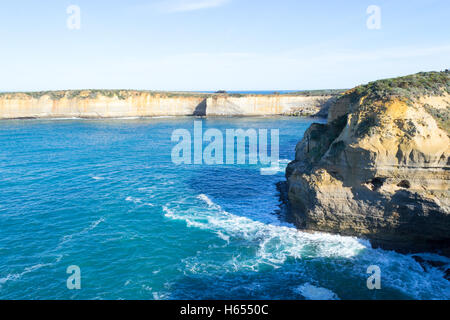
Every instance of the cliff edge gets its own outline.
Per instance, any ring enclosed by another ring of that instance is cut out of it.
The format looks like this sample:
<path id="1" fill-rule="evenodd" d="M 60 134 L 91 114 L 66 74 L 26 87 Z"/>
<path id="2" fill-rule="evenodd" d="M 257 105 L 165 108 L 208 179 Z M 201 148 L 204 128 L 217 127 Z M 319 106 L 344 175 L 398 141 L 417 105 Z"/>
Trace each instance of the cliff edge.
<path id="1" fill-rule="evenodd" d="M 0 93 L 0 119 L 41 118 L 59 118 L 70 117 L 93 118 L 130 117 L 179 116 L 252 116 L 275 115 L 290 115 L 323 116 L 329 107 L 340 93 L 339 90 L 328 90 L 282 94 L 232 94 L 222 93 L 218 94 L 186 92 L 163 92 L 124 90 L 67 90 L 63 91 L 28 92 L 18 93 Z"/>
<path id="2" fill-rule="evenodd" d="M 416 251 L 437 250 L 446 255 L 450 255 L 450 199 L 449 195 L 450 165 L 449 123 L 450 103 L 450 74 L 448 70 L 443 72 L 427 72 L 399 78 L 376 81 L 347 91 L 330 107 L 327 124 L 313 124 L 306 132 L 303 139 L 297 144 L 295 161 L 291 162 L 286 171 L 288 186 L 288 196 L 295 222 L 299 228 L 370 238 L 373 245 L 401 251 Z"/>

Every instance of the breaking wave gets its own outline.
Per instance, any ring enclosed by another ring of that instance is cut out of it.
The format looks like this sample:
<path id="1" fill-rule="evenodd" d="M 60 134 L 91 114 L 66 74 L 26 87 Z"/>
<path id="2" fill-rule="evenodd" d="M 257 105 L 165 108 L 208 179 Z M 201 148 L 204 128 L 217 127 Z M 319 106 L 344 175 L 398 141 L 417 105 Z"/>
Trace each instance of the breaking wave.
<path id="1" fill-rule="evenodd" d="M 342 259 L 346 259 L 351 262 L 346 268 L 364 281 L 368 278 L 367 269 L 370 265 L 378 265 L 382 271 L 383 286 L 398 290 L 417 299 L 432 295 L 435 299 L 450 298 L 450 287 L 441 270 L 435 268 L 426 272 L 422 268 L 410 255 L 406 255 L 380 249 L 373 249 L 368 241 L 352 237 L 348 237 L 317 232 L 313 233 L 299 231 L 293 225 L 274 219 L 262 216 L 262 221 L 256 221 L 244 216 L 239 216 L 225 211 L 205 194 L 201 194 L 196 198 L 203 203 L 203 210 L 197 208 L 179 211 L 175 208 L 171 208 L 167 205 L 163 207 L 164 216 L 171 219 L 185 221 L 188 227 L 192 227 L 213 232 L 228 245 L 232 245 L 233 241 L 244 241 L 249 245 L 256 247 L 254 256 L 249 257 L 235 256 L 220 267 L 229 272 L 234 272 L 238 270 L 246 270 L 257 271 L 264 267 L 280 268 L 287 262 L 308 259 L 321 259 L 330 263 L 336 258 L 337 263 L 342 263 Z M 337 298 L 333 292 L 307 283 L 303 286 L 292 289 L 306 298 Z M 193 257 L 185 260 L 186 266 L 193 273 L 201 273 L 204 265 L 207 273 L 211 267 L 199 262 L 200 257 Z"/>
<path id="2" fill-rule="evenodd" d="M 338 296 L 332 291 L 328 289 L 320 287 L 315 286 L 309 283 L 305 283 L 305 284 L 300 286 L 296 288 L 293 289 L 294 293 L 298 293 L 306 299 L 311 300 L 340 300 Z"/>

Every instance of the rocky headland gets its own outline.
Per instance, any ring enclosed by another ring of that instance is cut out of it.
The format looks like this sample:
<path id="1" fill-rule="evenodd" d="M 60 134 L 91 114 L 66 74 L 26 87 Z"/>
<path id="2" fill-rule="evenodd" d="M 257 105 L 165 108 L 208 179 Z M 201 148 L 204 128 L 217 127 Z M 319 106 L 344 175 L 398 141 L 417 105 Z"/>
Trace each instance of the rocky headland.
<path id="1" fill-rule="evenodd" d="M 63 91 L 30 92 L 14 93 L 0 93 L 0 119 L 41 118 L 99 118 L 132 117 L 179 116 L 247 116 L 282 115 L 326 116 L 328 108 L 336 99 L 340 91 L 334 90 L 311 91 L 285 94 L 228 94 L 223 92 L 214 94 L 207 93 L 142 91 L 128 90 L 67 90 Z"/>
<path id="2" fill-rule="evenodd" d="M 450 157 L 449 121 L 450 107 L 450 71 L 422 73 L 393 79 L 381 80 L 357 87 L 345 93 L 330 107 L 327 124 L 312 124 L 296 147 L 295 161 L 289 164 L 286 171 L 288 196 L 293 218 L 298 228 L 369 238 L 373 245 L 405 252 L 415 252 L 435 250 L 445 255 L 450 255 Z"/>

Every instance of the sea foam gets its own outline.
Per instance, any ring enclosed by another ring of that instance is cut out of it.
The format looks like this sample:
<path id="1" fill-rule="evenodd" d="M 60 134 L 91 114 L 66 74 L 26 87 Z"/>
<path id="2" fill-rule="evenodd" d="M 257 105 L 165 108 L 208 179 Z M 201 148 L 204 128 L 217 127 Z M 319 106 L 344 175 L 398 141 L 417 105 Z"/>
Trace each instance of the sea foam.
<path id="1" fill-rule="evenodd" d="M 368 276 L 367 269 L 370 265 L 378 265 L 382 271 L 382 285 L 402 292 L 416 299 L 433 296 L 437 299 L 450 298 L 450 287 L 442 272 L 436 268 L 426 273 L 411 256 L 385 250 L 372 248 L 369 241 L 355 238 L 316 232 L 312 233 L 300 231 L 290 224 L 274 219 L 267 218 L 256 221 L 244 216 L 239 216 L 226 211 L 205 194 L 201 194 L 196 197 L 207 206 L 203 210 L 198 208 L 179 211 L 167 205 L 162 208 L 166 217 L 171 219 L 185 221 L 187 226 L 212 231 L 221 239 L 226 241 L 228 245 L 232 245 L 233 241 L 246 241 L 249 245 L 256 246 L 256 251 L 254 257 L 246 258 L 233 256 L 228 262 L 220 267 L 227 272 L 235 272 L 239 270 L 259 271 L 262 265 L 277 268 L 281 267 L 290 259 L 327 259 L 328 263 L 334 263 L 332 259 L 337 259 L 334 270 L 342 269 L 339 261 L 345 259 L 351 263 L 345 267 L 347 272 L 353 273 L 365 285 Z M 332 291 L 310 285 L 296 288 L 305 298 L 309 298 L 318 296 L 335 298 Z M 185 260 L 186 266 L 192 273 L 203 273 L 202 268 L 207 272 L 212 268 L 198 262 L 199 258 L 193 257 Z"/>
<path id="2" fill-rule="evenodd" d="M 309 300 L 340 300 L 338 296 L 332 291 L 328 289 L 320 287 L 315 286 L 309 283 L 305 283 L 305 284 L 294 289 L 293 291 L 301 295 L 305 298 Z"/>

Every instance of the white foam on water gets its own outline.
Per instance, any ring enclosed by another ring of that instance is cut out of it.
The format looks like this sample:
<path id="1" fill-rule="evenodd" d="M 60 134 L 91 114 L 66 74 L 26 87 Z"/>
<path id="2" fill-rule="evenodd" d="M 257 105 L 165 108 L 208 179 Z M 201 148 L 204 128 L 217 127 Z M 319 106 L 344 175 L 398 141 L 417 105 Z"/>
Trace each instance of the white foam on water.
<path id="1" fill-rule="evenodd" d="M 9 281 L 13 281 L 19 279 L 23 273 L 19 274 L 8 274 L 6 277 L 0 278 L 0 285 L 3 284 L 4 284 Z"/>
<path id="2" fill-rule="evenodd" d="M 97 220 L 91 223 L 90 225 L 79 232 L 64 236 L 56 249 L 62 248 L 61 247 L 62 245 L 70 241 L 75 237 L 78 236 L 83 235 L 95 229 L 98 225 L 107 220 L 103 217 L 102 217 Z"/>
<path id="3" fill-rule="evenodd" d="M 275 263 L 282 264 L 289 257 L 300 258 L 304 257 L 308 250 L 303 250 L 307 247 L 311 245 L 317 246 L 317 250 L 316 255 L 326 257 L 352 257 L 358 254 L 362 250 L 366 249 L 369 244 L 352 237 L 345 237 L 320 233 L 310 233 L 300 232 L 292 225 L 271 219 L 267 221 L 268 223 L 252 220 L 246 217 L 238 216 L 227 212 L 205 195 L 202 194 L 197 197 L 206 203 L 211 210 L 203 211 L 196 210 L 194 214 L 180 214 L 171 209 L 166 206 L 163 209 L 165 216 L 172 219 L 185 221 L 189 227 L 193 227 L 220 232 L 220 237 L 244 239 L 259 244 L 258 256 L 262 262 Z"/>
<path id="4" fill-rule="evenodd" d="M 97 180 L 97 181 L 100 180 L 104 180 L 105 178 L 97 176 L 93 176 L 92 179 Z"/>
<path id="5" fill-rule="evenodd" d="M 228 244 L 230 241 L 230 236 L 228 236 L 224 234 L 220 231 L 217 231 L 217 233 L 218 237 L 227 242 Z"/>
<path id="6" fill-rule="evenodd" d="M 10 281 L 15 281 L 21 278 L 25 275 L 33 272 L 45 267 L 52 266 L 57 263 L 62 259 L 62 256 L 58 256 L 54 262 L 48 263 L 43 264 L 41 263 L 27 267 L 21 272 L 20 273 L 8 274 L 6 277 L 0 278 L 0 285 L 2 285 Z"/>
<path id="7" fill-rule="evenodd" d="M 146 285 L 142 285 L 142 288 L 146 291 L 152 291 L 153 290 L 152 287 L 150 287 Z"/>
<path id="8" fill-rule="evenodd" d="M 94 229 L 101 223 L 105 221 L 105 218 L 102 217 L 92 223 L 90 223 L 92 224 L 81 232 L 84 233 L 85 233 L 90 231 Z"/>
<path id="9" fill-rule="evenodd" d="M 152 295 L 154 300 L 161 300 L 161 299 L 158 293 L 157 292 L 153 292 Z"/>
<path id="10" fill-rule="evenodd" d="M 144 192 L 153 193 L 156 188 L 157 187 L 153 186 L 151 187 L 142 187 L 138 188 L 139 193 L 140 192 Z"/>
<path id="11" fill-rule="evenodd" d="M 442 256 L 432 253 L 418 253 L 416 254 L 411 254 L 411 256 L 417 256 L 422 258 L 426 261 L 430 261 L 439 262 L 446 265 L 450 265 L 450 258 Z"/>
<path id="12" fill-rule="evenodd" d="M 281 168 L 279 166 L 277 167 L 271 167 L 273 166 L 265 168 L 260 168 L 260 174 L 263 175 L 273 175 L 279 172 L 281 172 Z"/>
<path id="13" fill-rule="evenodd" d="M 200 194 L 197 198 L 205 202 L 209 207 L 217 210 L 221 210 L 221 208 L 220 206 L 215 204 L 209 197 L 204 194 Z"/>
<path id="14" fill-rule="evenodd" d="M 143 202 L 142 201 L 141 199 L 132 197 L 130 196 L 128 196 L 125 200 L 125 201 L 130 202 L 132 202 L 136 204 L 139 203 Z"/>
<path id="15" fill-rule="evenodd" d="M 315 286 L 309 283 L 305 283 L 305 284 L 293 289 L 294 292 L 301 295 L 305 298 L 309 300 L 340 300 L 336 293 L 328 289 L 320 287 Z"/>
<path id="16" fill-rule="evenodd" d="M 64 255 L 58 255 L 54 262 L 48 263 L 39 263 L 25 268 L 21 273 L 8 274 L 6 277 L 0 278 L 0 285 L 4 284 L 9 281 L 15 281 L 21 278 L 25 275 L 33 272 L 42 268 L 52 266 L 60 262 Z M 56 250 L 60 249 L 63 244 L 67 242 L 72 240 L 73 237 L 85 234 L 96 228 L 99 224 L 105 221 L 103 217 L 91 223 L 90 225 L 79 232 L 69 235 L 63 237 L 58 245 L 55 249 Z"/>
<path id="17" fill-rule="evenodd" d="M 196 197 L 208 206 L 202 209 L 201 204 L 197 207 L 179 211 L 175 208 L 169 208 L 169 205 L 162 207 L 167 218 L 186 222 L 187 226 L 212 231 L 221 239 L 227 239 L 228 246 L 232 244 L 233 240 L 246 241 L 251 245 L 257 246 L 256 255 L 250 258 L 235 257 L 220 267 L 231 272 L 243 269 L 257 271 L 261 265 L 268 265 L 276 268 L 281 267 L 288 259 L 347 258 L 350 263 L 345 268 L 337 264 L 335 270 L 342 270 L 361 280 L 364 284 L 368 277 L 367 268 L 372 265 L 376 265 L 380 267 L 382 274 L 382 286 L 398 290 L 416 299 L 450 299 L 450 284 L 444 277 L 443 271 L 435 268 L 427 272 L 410 255 L 406 255 L 395 252 L 372 248 L 369 241 L 355 238 L 316 232 L 312 233 L 300 231 L 293 225 L 280 221 L 273 215 L 260 215 L 261 221 L 256 221 L 247 217 L 235 215 L 225 211 L 205 194 Z M 184 261 L 192 273 L 208 272 L 212 267 L 198 261 L 197 256 Z M 328 263 L 336 263 L 332 260 L 327 259 Z"/>
<path id="18" fill-rule="evenodd" d="M 170 209 L 165 206 L 162 206 L 163 209 L 165 217 L 175 220 L 184 220 L 186 223 L 188 227 L 196 227 L 202 229 L 204 229 L 204 224 L 200 223 L 198 223 L 195 221 L 186 217 L 182 218 L 177 215 L 174 211 Z"/>
<path id="19" fill-rule="evenodd" d="M 380 267 L 381 273 L 381 286 L 393 288 L 411 296 L 415 299 L 450 299 L 450 286 L 448 281 L 444 277 L 445 275 L 443 271 L 437 268 L 431 268 L 425 272 L 419 263 L 412 258 L 413 255 L 405 255 L 392 251 L 388 251 L 380 249 L 369 249 L 360 258 L 364 266 L 375 265 Z M 446 259 L 444 256 L 440 258 Z"/>
<path id="20" fill-rule="evenodd" d="M 287 166 L 291 161 L 292 160 L 284 159 L 279 159 L 276 164 L 275 166 L 266 167 L 260 168 L 260 171 L 261 175 L 273 175 L 280 172 L 283 173 L 284 173 L 287 167 Z"/>

